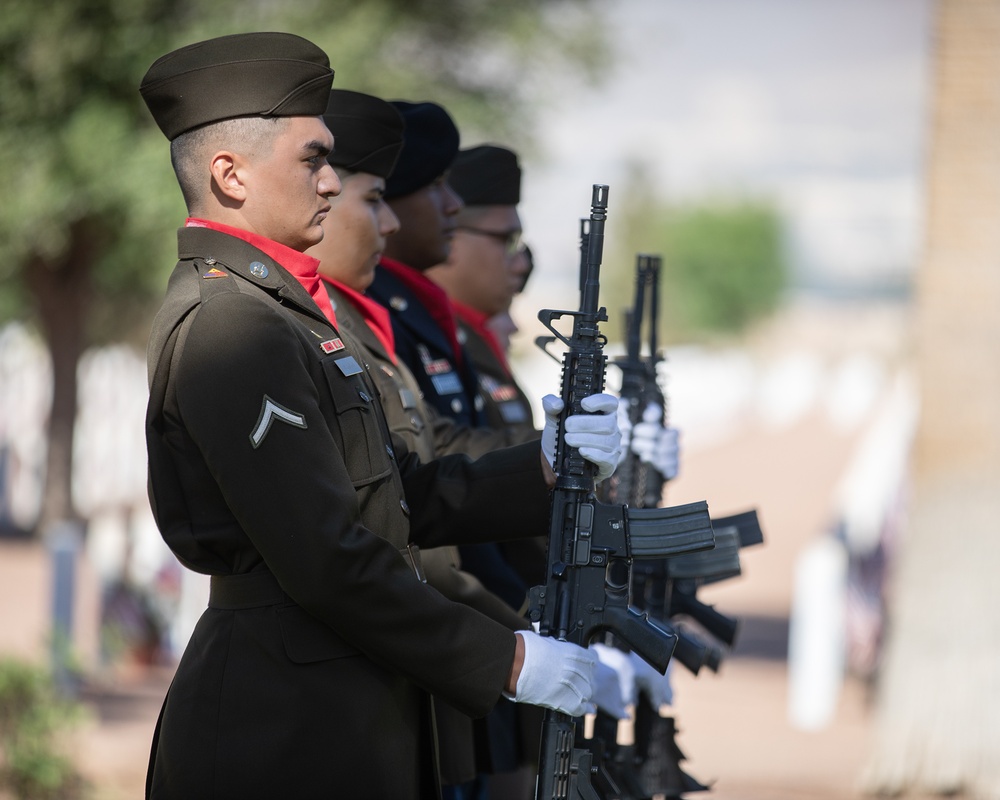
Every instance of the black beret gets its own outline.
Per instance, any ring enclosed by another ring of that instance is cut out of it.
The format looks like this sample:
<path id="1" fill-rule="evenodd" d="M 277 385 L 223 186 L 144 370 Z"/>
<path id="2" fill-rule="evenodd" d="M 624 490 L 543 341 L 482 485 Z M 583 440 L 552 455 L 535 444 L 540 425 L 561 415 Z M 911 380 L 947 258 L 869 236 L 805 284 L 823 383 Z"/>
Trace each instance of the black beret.
<path id="1" fill-rule="evenodd" d="M 395 168 L 387 181 L 385 196 L 389 198 L 407 195 L 428 185 L 448 170 L 459 149 L 459 132 L 448 113 L 440 106 L 431 102 L 414 103 L 403 101 L 391 101 L 391 105 L 399 111 L 404 121 L 404 144 Z"/>
<path id="2" fill-rule="evenodd" d="M 374 96 L 352 91 L 335 89 L 330 92 L 329 102 L 323 119 L 334 136 L 334 150 L 326 158 L 332 166 L 344 168 L 354 172 L 365 172 L 387 179 L 393 169 L 403 145 L 403 120 L 399 112 L 388 102 Z"/>
<path id="3" fill-rule="evenodd" d="M 238 117 L 320 116 L 326 108 L 334 73 L 325 52 L 304 38 L 286 33 L 261 32 L 225 36 L 186 46 L 161 57 L 149 68 L 140 85 L 140 92 L 157 124 L 169 140 L 202 125 Z"/>
<path id="4" fill-rule="evenodd" d="M 466 206 L 505 205 L 517 205 L 520 201 L 521 170 L 515 153 L 509 149 L 492 145 L 482 145 L 460 151 L 453 162 L 448 179 L 449 184 L 459 195 Z"/>

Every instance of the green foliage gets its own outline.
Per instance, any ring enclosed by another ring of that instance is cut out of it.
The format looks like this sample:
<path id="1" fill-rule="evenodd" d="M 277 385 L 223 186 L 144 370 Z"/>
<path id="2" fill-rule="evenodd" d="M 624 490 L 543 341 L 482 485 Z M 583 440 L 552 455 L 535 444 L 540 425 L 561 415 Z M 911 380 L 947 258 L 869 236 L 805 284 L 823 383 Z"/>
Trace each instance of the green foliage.
<path id="1" fill-rule="evenodd" d="M 640 181 L 629 191 L 623 212 L 624 219 L 615 258 L 620 265 L 609 289 L 609 310 L 631 306 L 634 293 L 634 261 L 636 252 L 662 255 L 663 259 L 660 281 L 660 327 L 670 339 L 736 335 L 777 308 L 786 284 L 787 270 L 782 239 L 782 221 L 777 211 L 765 200 L 727 199 L 672 205 L 658 202 Z M 612 330 L 612 339 L 623 334 Z M 632 282 L 626 285 L 626 274 Z"/>
<path id="2" fill-rule="evenodd" d="M 532 127 L 523 115 L 538 86 L 529 79 L 553 73 L 568 60 L 584 75 L 597 76 L 604 58 L 599 25 L 588 24 L 587 9 L 595 0 L 429 0 L 213 0 L 5 0 L 0 25 L 0 163 L 6 201 L 0 214 L 0 323 L 16 318 L 42 330 L 53 358 L 53 412 L 50 453 L 67 462 L 72 451 L 75 358 L 89 345 L 124 339 L 142 347 L 176 254 L 175 232 L 186 212 L 169 163 L 169 148 L 137 92 L 143 75 L 157 58 L 181 46 L 218 36 L 257 30 L 275 30 L 301 34 L 325 49 L 337 74 L 335 85 L 390 97 L 438 101 L 450 109 L 468 141 L 484 131 L 519 147 Z M 72 517 L 69 464 L 49 463 L 39 526 L 50 519 Z"/>
<path id="3" fill-rule="evenodd" d="M 12 659 L 0 660 L 0 788 L 11 791 L 14 797 L 26 800 L 71 800 L 82 796 L 83 784 L 72 763 L 58 751 L 58 735 L 79 718 L 79 708 L 58 698 L 49 675 L 40 669 Z"/>
<path id="4" fill-rule="evenodd" d="M 665 279 L 667 286 L 676 287 L 678 301 L 667 304 L 676 316 L 679 327 L 695 330 L 738 332 L 776 307 L 784 284 L 785 271 L 781 253 L 780 220 L 771 207 L 758 202 L 745 201 L 734 203 L 677 210 L 669 222 L 669 238 L 665 245 Z"/>
<path id="5" fill-rule="evenodd" d="M 335 85 L 392 97 L 435 100 L 450 108 L 466 135 L 487 131 L 516 145 L 526 141 L 524 115 L 538 83 L 530 79 L 568 62 L 592 78 L 605 62 L 600 33 L 586 12 L 592 0 L 365 0 L 276 0 L 196 2 L 192 0 L 73 0 L 40 4 L 35 0 L 6 0 L 0 22 L 0 164 L 7 201 L 0 216 L 0 321 L 33 314 L 23 290 L 23 269 L 60 264 L 80 250 L 80 236 L 96 250 L 90 341 L 133 335 L 140 342 L 175 256 L 175 231 L 186 213 L 169 164 L 167 144 L 151 120 L 138 93 L 139 80 L 156 57 L 184 44 L 219 35 L 256 30 L 283 30 L 304 35 L 328 51 L 336 72 Z"/>

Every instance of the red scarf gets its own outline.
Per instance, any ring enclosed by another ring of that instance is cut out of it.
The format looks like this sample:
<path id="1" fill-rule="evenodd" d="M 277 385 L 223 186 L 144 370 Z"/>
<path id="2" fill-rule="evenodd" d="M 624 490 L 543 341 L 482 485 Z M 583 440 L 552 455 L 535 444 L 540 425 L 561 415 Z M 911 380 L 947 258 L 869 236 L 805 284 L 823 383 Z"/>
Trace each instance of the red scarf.
<path id="1" fill-rule="evenodd" d="M 456 315 L 486 342 L 509 378 L 512 377 L 506 354 L 492 331 L 485 326 L 489 316 L 453 300 L 451 300 Z"/>
<path id="2" fill-rule="evenodd" d="M 233 236 L 250 244 L 264 253 L 287 270 L 309 293 L 316 304 L 330 322 L 336 327 L 336 317 L 326 289 L 318 274 L 319 260 L 275 241 L 246 230 L 236 228 L 217 222 L 195 218 L 187 218 L 185 227 L 203 227 Z"/>
<path id="3" fill-rule="evenodd" d="M 326 276 L 322 276 L 323 281 L 328 282 L 343 294 L 359 312 L 369 327 L 382 344 L 394 364 L 398 362 L 394 347 L 394 338 L 389 311 L 377 302 L 345 285 Z"/>
<path id="4" fill-rule="evenodd" d="M 444 290 L 417 270 L 409 267 L 402 263 L 382 256 L 379 266 L 395 276 L 409 288 L 428 311 L 448 339 L 452 349 L 456 365 L 461 365 L 462 353 L 457 336 L 457 328 L 451 303 Z"/>

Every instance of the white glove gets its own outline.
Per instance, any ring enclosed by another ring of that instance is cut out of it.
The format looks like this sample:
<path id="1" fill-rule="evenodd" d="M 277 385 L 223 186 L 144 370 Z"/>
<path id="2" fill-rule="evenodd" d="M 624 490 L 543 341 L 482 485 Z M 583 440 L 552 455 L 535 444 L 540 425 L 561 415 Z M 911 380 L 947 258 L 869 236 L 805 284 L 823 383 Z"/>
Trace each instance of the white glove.
<path id="1" fill-rule="evenodd" d="M 630 448 L 632 425 L 630 418 L 629 408 L 630 404 L 627 400 L 620 398 L 617 410 L 617 419 L 621 436 L 621 451 L 619 461 L 619 465 L 625 460 Z"/>
<path id="2" fill-rule="evenodd" d="M 651 464 L 667 481 L 677 476 L 679 469 L 679 431 L 674 428 L 666 428 L 661 425 L 662 410 L 658 404 L 650 403 L 643 412 L 642 421 L 632 427 L 629 448 L 645 463 Z"/>
<path id="3" fill-rule="evenodd" d="M 630 717 L 625 705 L 621 681 L 617 669 L 604 661 L 599 654 L 595 669 L 595 688 L 592 700 L 598 709 L 617 719 L 625 719 Z M 598 647 L 605 647 L 602 645 L 592 645 L 591 649 Z M 610 650 L 614 648 L 604 648 Z"/>
<path id="4" fill-rule="evenodd" d="M 622 707 L 635 703 L 637 694 L 635 678 L 635 670 L 629 654 L 617 648 L 594 642 L 589 648 L 595 652 L 601 665 L 613 669 L 617 677 Z M 595 694 L 595 700 L 600 708 L 601 704 Z"/>
<path id="5" fill-rule="evenodd" d="M 563 712 L 571 716 L 580 716 L 592 710 L 591 699 L 594 692 L 594 675 L 597 659 L 593 653 L 574 644 L 549 637 L 543 637 L 530 631 L 517 631 L 516 635 L 522 637 L 524 646 L 524 659 L 514 695 L 503 694 L 515 702 L 537 705 Z"/>
<path id="6" fill-rule="evenodd" d="M 621 437 L 617 417 L 618 399 L 609 394 L 594 394 L 581 400 L 582 410 L 593 413 L 571 415 L 565 419 L 565 440 L 567 444 L 578 449 L 581 456 L 597 465 L 596 483 L 609 478 L 617 466 L 621 453 Z M 547 395 L 541 400 L 546 419 L 542 434 L 541 443 L 544 456 L 550 464 L 554 463 L 556 434 L 560 412 L 564 409 L 562 399 L 553 395 Z"/>
<path id="7" fill-rule="evenodd" d="M 662 675 L 653 667 L 632 651 L 629 655 L 635 674 L 635 681 L 637 689 L 646 692 L 654 709 L 658 709 L 662 705 L 671 705 L 673 701 L 673 693 L 671 684 L 672 660 L 668 665 L 666 673 Z"/>

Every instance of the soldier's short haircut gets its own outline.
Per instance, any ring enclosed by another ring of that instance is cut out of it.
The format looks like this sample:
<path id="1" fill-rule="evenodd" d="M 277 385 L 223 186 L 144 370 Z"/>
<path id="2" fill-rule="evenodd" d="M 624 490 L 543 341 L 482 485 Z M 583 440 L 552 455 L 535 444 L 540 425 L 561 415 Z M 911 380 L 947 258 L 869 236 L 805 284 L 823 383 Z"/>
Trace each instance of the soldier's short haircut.
<path id="1" fill-rule="evenodd" d="M 170 148 L 171 162 L 189 212 L 200 208 L 205 199 L 211 180 L 207 175 L 208 159 L 220 150 L 230 150 L 252 159 L 268 155 L 275 139 L 287 123 L 289 117 L 266 117 L 253 116 L 228 119 L 199 127 L 181 134 L 171 141 Z"/>

